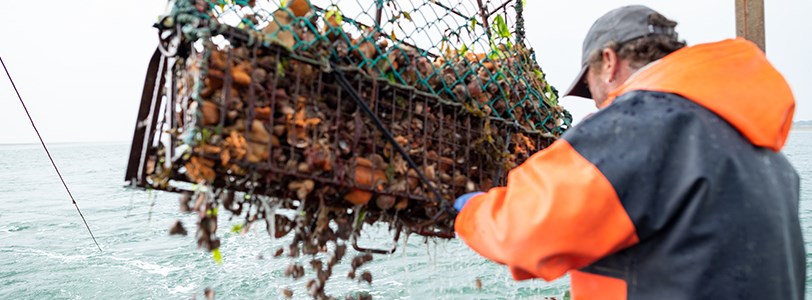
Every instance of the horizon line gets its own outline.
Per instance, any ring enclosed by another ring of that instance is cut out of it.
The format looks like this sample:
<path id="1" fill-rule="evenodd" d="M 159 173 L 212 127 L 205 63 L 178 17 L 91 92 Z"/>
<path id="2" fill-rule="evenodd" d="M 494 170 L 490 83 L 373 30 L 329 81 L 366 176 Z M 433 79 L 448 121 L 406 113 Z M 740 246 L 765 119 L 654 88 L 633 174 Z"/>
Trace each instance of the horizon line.
<path id="1" fill-rule="evenodd" d="M 69 144 L 79 144 L 86 143 L 84 144 L 99 143 L 130 143 L 133 141 L 127 140 L 92 140 L 90 141 L 70 141 L 48 142 L 46 140 L 46 145 Z M 39 142 L 35 141 L 33 142 L 0 142 L 0 146 L 5 146 L 26 145 L 41 145 Z"/>

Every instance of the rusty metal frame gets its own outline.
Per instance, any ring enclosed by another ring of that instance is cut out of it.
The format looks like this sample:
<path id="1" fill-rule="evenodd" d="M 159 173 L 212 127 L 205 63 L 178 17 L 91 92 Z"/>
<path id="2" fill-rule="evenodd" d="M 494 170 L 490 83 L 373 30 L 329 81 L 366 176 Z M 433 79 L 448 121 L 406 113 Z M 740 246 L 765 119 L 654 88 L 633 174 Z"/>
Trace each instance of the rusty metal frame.
<path id="1" fill-rule="evenodd" d="M 165 70 L 167 62 L 167 58 L 162 55 L 160 51 L 156 49 L 150 61 L 144 83 L 139 111 L 137 117 L 127 168 L 125 172 L 125 182 L 131 185 L 143 186 L 146 185 L 145 169 L 146 158 L 149 154 L 151 144 L 157 119 L 154 115 L 159 110 L 157 109 L 161 104 L 161 95 L 160 91 L 165 83 Z"/>

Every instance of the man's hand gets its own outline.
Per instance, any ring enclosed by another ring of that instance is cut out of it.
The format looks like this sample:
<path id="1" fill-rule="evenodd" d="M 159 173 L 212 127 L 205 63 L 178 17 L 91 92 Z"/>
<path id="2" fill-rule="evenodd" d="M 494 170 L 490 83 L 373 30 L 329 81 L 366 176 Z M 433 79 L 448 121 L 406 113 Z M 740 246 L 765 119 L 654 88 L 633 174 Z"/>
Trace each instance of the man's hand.
<path id="1" fill-rule="evenodd" d="M 472 193 L 467 193 L 459 197 L 455 200 L 454 207 L 457 211 L 458 212 L 460 212 L 470 199 L 471 199 L 475 196 L 482 194 L 484 193 L 482 192 L 470 192 Z"/>

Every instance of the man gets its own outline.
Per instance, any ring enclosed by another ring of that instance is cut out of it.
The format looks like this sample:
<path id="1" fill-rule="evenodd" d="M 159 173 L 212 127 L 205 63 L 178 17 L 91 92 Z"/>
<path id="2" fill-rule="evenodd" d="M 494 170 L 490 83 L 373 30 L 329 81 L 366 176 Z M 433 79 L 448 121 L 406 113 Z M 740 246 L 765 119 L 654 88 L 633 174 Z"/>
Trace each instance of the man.
<path id="1" fill-rule="evenodd" d="M 676 23 L 644 6 L 628 6 L 611 11 L 596 21 L 584 41 L 581 72 L 567 94 L 593 98 L 600 110 L 566 133 L 562 138 L 509 173 L 507 186 L 494 188 L 486 193 L 464 195 L 457 200 L 456 232 L 462 239 L 481 255 L 508 266 L 515 279 L 541 278 L 549 281 L 570 273 L 573 299 L 803 299 L 805 277 L 805 257 L 798 215 L 799 176 L 781 153 L 793 118 L 794 100 L 787 83 L 755 45 L 741 38 L 683 48 L 674 30 Z"/>

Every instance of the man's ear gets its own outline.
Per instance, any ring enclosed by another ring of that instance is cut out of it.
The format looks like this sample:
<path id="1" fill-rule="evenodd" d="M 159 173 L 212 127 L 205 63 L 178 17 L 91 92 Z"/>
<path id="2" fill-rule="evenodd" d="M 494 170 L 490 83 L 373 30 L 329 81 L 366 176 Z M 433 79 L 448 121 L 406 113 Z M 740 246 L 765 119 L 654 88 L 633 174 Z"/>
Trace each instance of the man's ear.
<path id="1" fill-rule="evenodd" d="M 611 83 L 615 80 L 619 67 L 617 53 L 613 49 L 609 48 L 604 48 L 601 53 L 603 62 L 603 65 L 601 71 L 602 76 L 607 83 Z"/>

